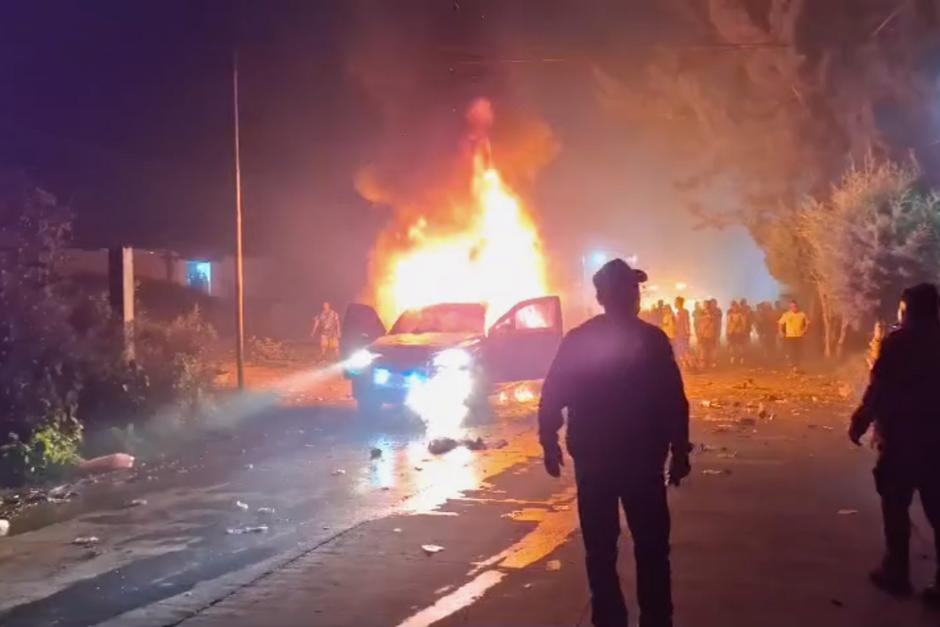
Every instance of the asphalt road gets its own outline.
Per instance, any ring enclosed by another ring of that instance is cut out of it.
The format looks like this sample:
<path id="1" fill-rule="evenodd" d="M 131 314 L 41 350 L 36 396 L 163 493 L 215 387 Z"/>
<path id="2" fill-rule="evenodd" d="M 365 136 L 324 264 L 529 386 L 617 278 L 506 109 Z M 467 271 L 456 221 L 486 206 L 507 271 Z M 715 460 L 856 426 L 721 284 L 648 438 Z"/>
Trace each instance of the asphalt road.
<path id="1" fill-rule="evenodd" d="M 507 404 L 491 422 L 472 429 L 494 447 L 480 452 L 460 447 L 442 456 L 429 455 L 421 426 L 386 413 L 380 420 L 362 420 L 342 403 L 333 407 L 309 398 L 294 406 L 269 407 L 185 455 L 185 462 L 113 476 L 83 487 L 70 503 L 43 506 L 14 524 L 14 535 L 0 542 L 0 625 L 269 625 L 273 626 L 586 625 L 587 596 L 570 467 L 560 481 L 544 476 L 533 431 L 533 404 Z M 863 574 L 880 556 L 878 508 L 870 478 L 871 453 L 848 445 L 843 430 L 852 399 L 828 378 L 788 379 L 774 372 L 689 377 L 688 386 L 694 407 L 695 472 L 685 486 L 671 491 L 677 625 L 787 627 L 800 624 L 874 627 L 936 625 L 939 619 L 916 602 L 888 599 L 869 588 Z M 933 564 L 928 528 L 919 513 L 915 517 L 914 559 L 917 582 L 925 584 Z M 621 561 L 625 589 L 632 598 L 632 558 L 624 549 Z M 267 532 L 230 535 L 226 530 L 264 524 Z M 72 545 L 73 538 L 94 535 L 101 541 L 90 547 Z M 123 507 L 132 498 L 146 498 L 147 505 Z"/>
<path id="2" fill-rule="evenodd" d="M 237 420 L 219 416 L 219 428 L 207 442 L 187 448 L 178 459 L 104 477 L 95 483 L 80 482 L 68 503 L 42 504 L 14 521 L 11 536 L 0 541 L 0 623 L 4 625 L 91 625 L 170 598 L 188 599 L 196 587 L 211 597 L 225 594 L 226 581 L 261 570 L 334 539 L 363 522 L 397 512 L 429 510 L 466 489 L 477 487 L 486 477 L 518 461 L 506 446 L 499 452 L 472 452 L 463 447 L 442 459 L 429 454 L 423 424 L 390 410 L 368 418 L 357 415 L 350 402 L 300 392 L 296 398 L 284 393 L 274 405 L 267 399 L 246 401 Z M 504 420 L 468 429 L 464 435 L 483 436 L 490 442 L 513 438 L 529 428 L 518 421 Z M 200 610 L 201 596 L 184 605 L 192 612 Z M 98 541 L 82 546 L 74 540 L 92 537 Z M 140 498 L 147 504 L 132 506 Z"/>

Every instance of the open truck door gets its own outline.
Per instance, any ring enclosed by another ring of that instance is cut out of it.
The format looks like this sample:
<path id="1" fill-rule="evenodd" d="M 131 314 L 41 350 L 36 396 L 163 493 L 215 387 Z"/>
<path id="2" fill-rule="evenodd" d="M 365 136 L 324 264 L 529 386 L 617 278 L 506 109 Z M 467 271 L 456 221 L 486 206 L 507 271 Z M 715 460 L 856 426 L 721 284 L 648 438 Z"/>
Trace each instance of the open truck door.
<path id="1" fill-rule="evenodd" d="M 353 303 L 347 306 L 343 317 L 341 329 L 340 351 L 342 359 L 346 359 L 358 350 L 366 347 L 376 339 L 386 334 L 386 330 L 375 309 L 367 305 L 358 303 Z"/>
<path id="2" fill-rule="evenodd" d="M 485 352 L 488 377 L 491 383 L 540 379 L 544 378 L 554 357 L 562 337 L 562 317 L 560 299 L 556 296 L 547 296 L 523 301 L 515 305 L 495 322 L 489 330 L 485 345 Z"/>

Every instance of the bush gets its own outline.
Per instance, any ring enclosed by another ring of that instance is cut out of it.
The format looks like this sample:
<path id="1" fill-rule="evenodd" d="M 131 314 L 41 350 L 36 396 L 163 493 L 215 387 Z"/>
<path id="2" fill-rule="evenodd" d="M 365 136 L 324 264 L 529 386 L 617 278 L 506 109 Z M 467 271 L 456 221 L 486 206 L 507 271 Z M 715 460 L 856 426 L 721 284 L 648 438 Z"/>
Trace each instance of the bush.
<path id="1" fill-rule="evenodd" d="M 136 352 L 131 360 L 125 352 L 123 324 L 116 320 L 103 294 L 90 294 L 60 276 L 55 265 L 69 231 L 69 217 L 49 195 L 0 177 L 0 483 L 18 483 L 54 476 L 76 461 L 85 431 L 135 433 L 131 426 L 171 407 L 174 415 L 191 419 L 205 409 L 214 373 L 206 352 L 216 336 L 212 327 L 205 322 L 198 308 L 166 325 L 142 319 L 133 328 Z"/>

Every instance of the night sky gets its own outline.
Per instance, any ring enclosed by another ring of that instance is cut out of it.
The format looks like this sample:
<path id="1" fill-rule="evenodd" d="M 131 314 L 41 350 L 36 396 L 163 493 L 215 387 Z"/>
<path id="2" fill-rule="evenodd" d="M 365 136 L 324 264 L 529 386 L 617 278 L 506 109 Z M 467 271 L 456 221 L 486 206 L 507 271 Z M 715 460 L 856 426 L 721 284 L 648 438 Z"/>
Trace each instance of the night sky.
<path id="1" fill-rule="evenodd" d="M 610 125 L 599 115 L 591 67 L 614 59 L 621 76 L 641 75 L 644 52 L 667 37 L 677 37 L 652 2 L 494 1 L 469 0 L 241 2 L 181 0 L 158 2 L 36 0 L 2 4 L 0 23 L 0 167 L 21 170 L 76 210 L 77 244 L 87 247 L 121 244 L 174 249 L 190 256 L 217 256 L 231 251 L 233 203 L 231 73 L 233 51 L 238 49 L 241 87 L 243 183 L 248 254 L 275 256 L 302 271 L 318 289 L 335 298 L 350 298 L 363 286 L 368 249 L 390 213 L 363 200 L 354 187 L 358 170 L 376 162 L 414 163 L 418 172 L 456 149 L 465 105 L 476 96 L 490 97 L 499 112 L 545 121 L 560 146 L 558 157 L 531 190 L 550 246 L 575 259 L 579 250 L 599 246 L 654 261 L 663 251 L 649 242 L 690 229 L 691 222 L 671 196 L 671 178 L 633 143 L 630 130 Z M 732 266 L 753 268 L 760 255 L 741 230 L 696 237 L 676 263 L 694 264 L 704 254 L 737 245 L 749 261 Z M 765 273 L 740 277 L 764 288 L 771 284 Z"/>

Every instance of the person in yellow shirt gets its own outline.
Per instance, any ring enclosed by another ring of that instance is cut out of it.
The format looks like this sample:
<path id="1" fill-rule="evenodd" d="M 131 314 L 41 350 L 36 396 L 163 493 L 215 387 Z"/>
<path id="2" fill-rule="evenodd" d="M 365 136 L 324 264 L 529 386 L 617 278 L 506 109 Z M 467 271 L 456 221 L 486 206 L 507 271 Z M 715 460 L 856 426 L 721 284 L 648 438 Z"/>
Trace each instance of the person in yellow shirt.
<path id="1" fill-rule="evenodd" d="M 809 320 L 805 313 L 801 310 L 794 299 L 790 304 L 789 309 L 782 314 L 778 322 L 783 341 L 786 354 L 791 366 L 795 369 L 801 365 L 802 359 L 804 338 L 809 326 Z"/>

